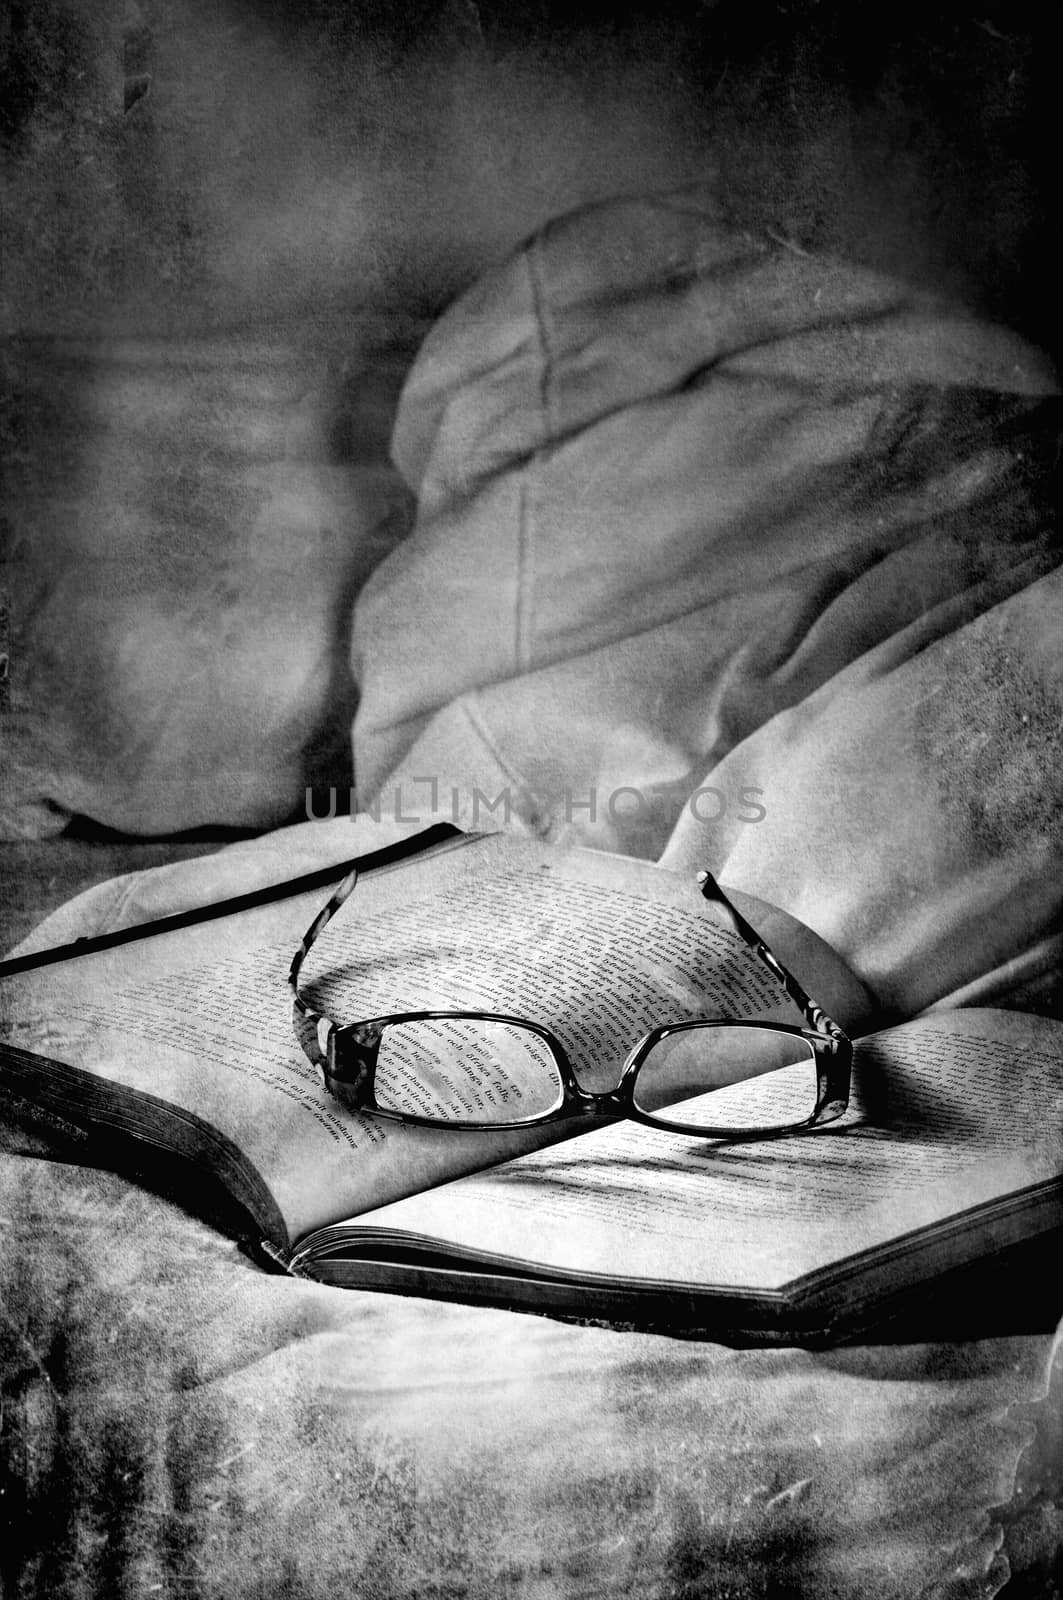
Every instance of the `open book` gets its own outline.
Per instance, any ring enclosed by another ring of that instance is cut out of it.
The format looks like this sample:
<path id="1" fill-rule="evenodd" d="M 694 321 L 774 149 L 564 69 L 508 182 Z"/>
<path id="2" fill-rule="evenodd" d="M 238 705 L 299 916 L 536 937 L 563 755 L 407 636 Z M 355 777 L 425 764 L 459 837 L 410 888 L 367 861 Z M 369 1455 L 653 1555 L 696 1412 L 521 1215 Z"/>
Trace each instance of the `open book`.
<path id="1" fill-rule="evenodd" d="M 1045 1019 L 989 1010 L 943 1013 L 873 1035 L 857 1046 L 851 1107 L 840 1121 L 806 1134 L 736 1143 L 587 1118 L 499 1132 L 408 1127 L 342 1106 L 296 1043 L 286 972 L 325 895 L 320 888 L 204 923 L 0 980 L 0 1087 L 7 1107 L 136 1175 L 164 1169 L 190 1206 L 201 1184 L 225 1193 L 242 1236 L 274 1263 L 329 1284 L 456 1297 L 592 1319 L 734 1337 L 826 1339 L 867 1325 L 939 1274 L 1055 1229 L 1063 1220 L 1063 1027 Z M 455 839 L 422 856 L 366 874 L 307 961 L 305 984 L 327 995 L 330 1015 L 348 1021 L 431 1007 L 491 1010 L 545 1024 L 564 1043 L 580 1080 L 591 1089 L 611 1088 L 631 1047 L 655 1026 L 704 1016 L 802 1022 L 779 983 L 688 878 L 639 861 L 499 836 Z M 854 1023 L 823 943 L 784 914 L 742 899 L 741 909 L 844 1027 Z"/>

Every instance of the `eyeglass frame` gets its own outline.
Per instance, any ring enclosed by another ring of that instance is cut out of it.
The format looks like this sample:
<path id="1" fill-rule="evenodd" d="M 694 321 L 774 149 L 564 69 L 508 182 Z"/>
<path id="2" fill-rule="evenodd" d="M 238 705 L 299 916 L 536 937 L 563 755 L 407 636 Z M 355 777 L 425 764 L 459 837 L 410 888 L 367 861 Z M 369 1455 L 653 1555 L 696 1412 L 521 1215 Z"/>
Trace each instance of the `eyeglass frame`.
<path id="1" fill-rule="evenodd" d="M 293 1028 L 305 1056 L 321 1070 L 326 1091 L 350 1110 L 406 1125 L 454 1131 L 512 1131 L 587 1116 L 610 1121 L 629 1120 L 661 1130 L 708 1138 L 773 1138 L 811 1130 L 838 1120 L 847 1111 L 851 1090 L 853 1043 L 836 1022 L 815 1002 L 736 908 L 707 868 L 696 874 L 703 898 L 724 908 L 744 942 L 773 975 L 804 1016 L 807 1027 L 734 1017 L 700 1018 L 654 1027 L 631 1048 L 613 1090 L 595 1092 L 580 1085 L 566 1048 L 547 1027 L 522 1016 L 474 1010 L 429 1009 L 386 1014 L 340 1025 L 312 1006 L 298 985 L 304 960 L 330 921 L 351 895 L 361 875 L 357 866 L 350 870 L 308 928 L 291 963 L 287 978 L 293 994 Z M 432 1118 L 377 1106 L 374 1081 L 380 1042 L 387 1027 L 428 1020 L 467 1020 L 512 1026 L 539 1036 L 547 1045 L 560 1079 L 562 1099 L 553 1109 L 521 1119 L 481 1121 Z M 634 1088 L 640 1069 L 653 1049 L 671 1034 L 713 1027 L 764 1031 L 803 1039 L 809 1044 L 816 1067 L 817 1087 L 815 1107 L 806 1119 L 777 1127 L 690 1127 L 642 1110 L 634 1101 Z M 353 1101 L 337 1091 L 336 1084 L 353 1093 Z"/>

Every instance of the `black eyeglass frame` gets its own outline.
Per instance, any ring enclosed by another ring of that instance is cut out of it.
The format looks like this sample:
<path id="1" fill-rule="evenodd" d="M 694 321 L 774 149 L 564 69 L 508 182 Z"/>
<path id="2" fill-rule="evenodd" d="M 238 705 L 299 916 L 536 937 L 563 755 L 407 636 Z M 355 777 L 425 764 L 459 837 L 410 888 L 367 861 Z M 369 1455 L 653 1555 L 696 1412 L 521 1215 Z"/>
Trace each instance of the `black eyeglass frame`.
<path id="1" fill-rule="evenodd" d="M 349 1109 L 406 1125 L 455 1131 L 511 1131 L 590 1115 L 602 1120 L 631 1120 L 654 1128 L 707 1138 L 772 1138 L 806 1131 L 837 1121 L 848 1108 L 851 1086 L 852 1044 L 847 1035 L 807 993 L 731 902 L 707 870 L 696 875 L 704 898 L 725 908 L 744 942 L 772 973 L 804 1015 L 807 1027 L 730 1017 L 706 1018 L 659 1026 L 643 1036 L 628 1054 L 614 1089 L 595 1093 L 580 1086 L 566 1049 L 549 1029 L 522 1016 L 471 1010 L 421 1010 L 388 1014 L 339 1025 L 313 1006 L 299 987 L 299 975 L 308 952 L 358 883 L 357 867 L 344 878 L 308 929 L 291 964 L 287 979 L 293 992 L 293 1024 L 299 1044 L 310 1061 L 321 1070 L 326 1090 Z M 375 1097 L 375 1070 L 381 1041 L 387 1027 L 433 1020 L 459 1020 L 507 1025 L 535 1034 L 548 1046 L 560 1079 L 560 1099 L 552 1108 L 520 1119 L 483 1121 L 427 1117 L 378 1106 Z M 737 1027 L 803 1039 L 810 1047 L 816 1067 L 816 1102 L 808 1118 L 776 1127 L 691 1126 L 645 1111 L 635 1103 L 634 1090 L 640 1069 L 653 1049 L 671 1035 L 700 1029 Z"/>

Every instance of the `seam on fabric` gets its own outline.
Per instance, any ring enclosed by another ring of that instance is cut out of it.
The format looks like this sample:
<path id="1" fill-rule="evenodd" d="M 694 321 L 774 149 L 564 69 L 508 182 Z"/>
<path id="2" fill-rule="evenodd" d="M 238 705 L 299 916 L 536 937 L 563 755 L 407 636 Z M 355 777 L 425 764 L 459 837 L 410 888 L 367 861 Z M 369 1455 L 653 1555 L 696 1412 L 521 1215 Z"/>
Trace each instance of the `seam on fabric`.
<path id="1" fill-rule="evenodd" d="M 513 654 L 515 674 L 522 675 L 531 670 L 531 653 L 532 609 L 530 591 L 532 582 L 529 522 L 532 518 L 529 503 L 531 497 L 527 473 L 522 473 L 518 498 L 517 519 Z M 531 465 L 533 469 L 538 459 L 537 451 Z"/>
<path id="2" fill-rule="evenodd" d="M 536 835 L 542 835 L 548 826 L 548 807 L 544 807 L 540 796 L 521 771 L 502 753 L 482 713 L 477 691 L 470 691 L 457 702 L 457 707 L 473 731 L 486 748 L 509 785 L 514 787 L 521 800 L 527 802 L 520 817 Z"/>
<path id="3" fill-rule="evenodd" d="M 539 258 L 542 250 L 542 236 L 537 236 L 524 255 L 540 367 L 537 394 L 540 424 L 538 441 L 521 479 L 518 513 L 516 604 L 514 652 L 517 671 L 521 673 L 531 670 L 534 620 L 533 592 L 534 584 L 534 521 L 538 472 L 546 442 L 552 438 L 553 424 L 551 386 L 553 360 L 546 313 L 546 302 Z"/>

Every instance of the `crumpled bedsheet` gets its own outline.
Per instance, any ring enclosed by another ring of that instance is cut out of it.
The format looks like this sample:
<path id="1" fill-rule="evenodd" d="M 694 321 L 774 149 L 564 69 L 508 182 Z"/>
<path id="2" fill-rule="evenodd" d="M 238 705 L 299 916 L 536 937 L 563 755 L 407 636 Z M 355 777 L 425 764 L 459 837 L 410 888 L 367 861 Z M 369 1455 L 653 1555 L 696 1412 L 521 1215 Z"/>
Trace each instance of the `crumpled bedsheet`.
<path id="1" fill-rule="evenodd" d="M 611 201 L 553 221 L 452 306 L 430 331 L 403 390 L 392 452 L 418 502 L 414 530 L 375 569 L 354 604 L 352 669 L 362 692 L 352 734 L 360 805 L 451 816 L 473 827 L 508 819 L 544 835 L 700 867 L 800 917 L 846 958 L 884 1009 L 905 1017 L 1037 947 L 1063 929 L 1063 577 L 1060 532 L 1062 397 L 1050 363 L 1026 342 L 939 296 L 854 262 L 813 255 L 793 241 L 736 228 L 709 187 Z"/>
<path id="2" fill-rule="evenodd" d="M 1042 1336 L 961 1345 L 873 1347 L 816 1354 L 789 1349 L 750 1351 L 565 1325 L 536 1317 L 330 1289 L 258 1272 L 220 1235 L 118 1177 L 12 1156 L 1 1160 L 0 1341 L 4 1370 L 1 1563 L 4 1596 L 297 1596 L 424 1597 L 783 1596 L 964 1600 L 998 1593 L 1010 1569 L 1004 1538 L 1037 1540 L 1046 1572 L 1059 1522 L 1039 1482 L 1016 1493 L 1016 1476 L 1051 1431 L 1045 1396 L 1054 1344 Z M 1058 1430 L 1063 1380 L 1057 1355 L 1052 1417 Z"/>
<path id="3" fill-rule="evenodd" d="M 0 1483 L 0 1591 L 11 1600 L 93 1596 L 333 1597 L 388 1600 L 605 1597 L 851 1600 L 971 1600 L 1000 1593 L 1009 1575 L 1048 1595 L 1063 1533 L 1063 1346 L 1047 1332 L 952 1343 L 902 1342 L 829 1351 L 748 1350 L 570 1325 L 526 1315 L 331 1289 L 259 1271 L 221 1233 L 123 1178 L 41 1156 L 32 1138 L 8 1128 L 0 1138 L 0 1347 L 3 1371 Z M 56 912 L 32 939 L 39 946 L 294 873 L 398 831 L 365 819 L 309 825 L 101 885 Z"/>

